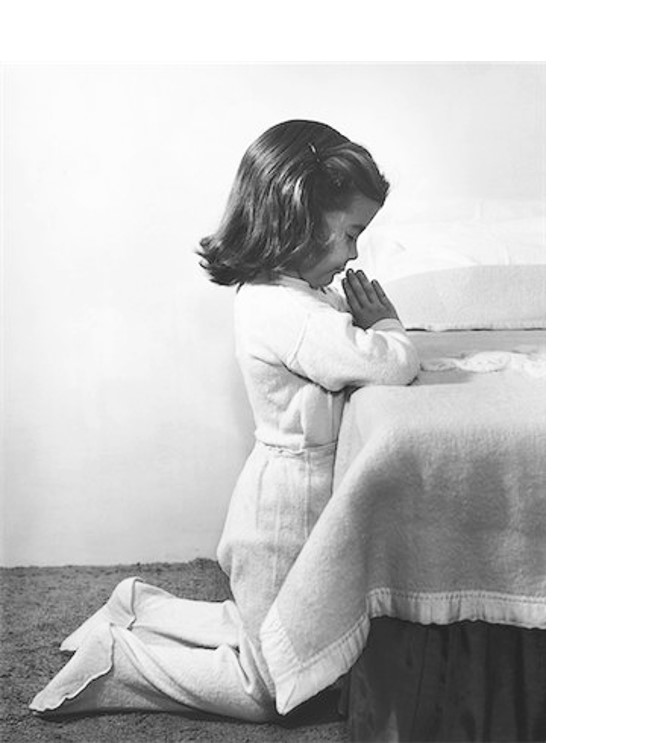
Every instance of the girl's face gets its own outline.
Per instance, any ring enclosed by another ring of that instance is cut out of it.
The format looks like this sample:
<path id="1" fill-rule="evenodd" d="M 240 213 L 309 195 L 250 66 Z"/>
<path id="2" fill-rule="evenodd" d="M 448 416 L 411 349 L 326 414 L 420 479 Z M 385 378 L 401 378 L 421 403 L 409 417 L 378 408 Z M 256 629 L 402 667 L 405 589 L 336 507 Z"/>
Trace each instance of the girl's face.
<path id="1" fill-rule="evenodd" d="M 356 259 L 358 254 L 356 244 L 358 237 L 371 221 L 380 209 L 380 204 L 358 193 L 353 199 L 346 210 L 340 211 L 325 212 L 323 216 L 325 224 L 329 232 L 329 237 L 326 244 L 327 251 L 319 257 L 315 263 L 310 263 L 299 271 L 299 276 L 308 282 L 311 287 L 317 288 L 329 285 L 333 280 L 335 275 L 344 271 L 348 261 Z"/>

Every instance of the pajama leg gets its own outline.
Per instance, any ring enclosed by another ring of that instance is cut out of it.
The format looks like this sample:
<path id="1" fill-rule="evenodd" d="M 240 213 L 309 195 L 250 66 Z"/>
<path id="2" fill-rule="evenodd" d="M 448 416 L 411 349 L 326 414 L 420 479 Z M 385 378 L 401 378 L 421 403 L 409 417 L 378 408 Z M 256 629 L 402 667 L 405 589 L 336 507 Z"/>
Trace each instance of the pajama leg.
<path id="1" fill-rule="evenodd" d="M 87 634 L 73 658 L 33 700 L 29 708 L 42 714 L 61 715 L 97 711 L 135 710 L 180 712 L 194 710 L 256 722 L 268 721 L 276 717 L 272 698 L 260 678 L 250 644 L 244 634 L 239 635 L 239 650 L 225 644 L 213 649 L 194 647 L 146 644 L 132 632 L 119 626 L 104 623 L 98 625 Z"/>
<path id="2" fill-rule="evenodd" d="M 181 599 L 161 589 L 143 582 L 137 578 L 129 578 L 120 582 L 114 590 L 107 603 L 64 640 L 60 650 L 74 652 L 92 631 L 106 622 L 129 629 L 146 643 L 171 644 L 179 642 L 186 646 L 213 648 L 223 645 L 237 646 L 242 625 L 237 608 L 231 601 L 211 602 Z"/>

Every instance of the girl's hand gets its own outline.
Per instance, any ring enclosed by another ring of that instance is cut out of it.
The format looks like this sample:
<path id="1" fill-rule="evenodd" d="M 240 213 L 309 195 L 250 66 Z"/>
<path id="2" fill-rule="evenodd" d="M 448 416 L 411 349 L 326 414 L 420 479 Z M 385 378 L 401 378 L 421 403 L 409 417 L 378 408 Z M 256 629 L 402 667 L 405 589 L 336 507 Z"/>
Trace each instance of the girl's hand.
<path id="1" fill-rule="evenodd" d="M 362 270 L 355 272 L 348 270 L 345 277 L 342 281 L 342 285 L 355 324 L 365 330 L 381 320 L 386 319 L 394 319 L 399 320 L 397 312 L 377 280 L 369 281 Z"/>

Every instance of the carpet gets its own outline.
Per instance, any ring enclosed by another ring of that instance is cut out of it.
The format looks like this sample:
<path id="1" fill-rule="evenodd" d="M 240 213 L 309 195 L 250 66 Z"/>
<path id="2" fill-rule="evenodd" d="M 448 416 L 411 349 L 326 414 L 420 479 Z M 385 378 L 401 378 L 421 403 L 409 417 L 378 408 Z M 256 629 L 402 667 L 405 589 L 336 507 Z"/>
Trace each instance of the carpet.
<path id="1" fill-rule="evenodd" d="M 349 740 L 346 723 L 338 713 L 339 693 L 333 690 L 326 690 L 285 717 L 280 724 L 253 724 L 199 713 L 183 715 L 137 713 L 79 716 L 51 721 L 36 717 L 27 709 L 31 698 L 64 666 L 67 656 L 57 650 L 61 640 L 104 603 L 118 582 L 127 577 L 135 575 L 182 598 L 221 601 L 231 597 L 227 579 L 215 561 L 200 559 L 187 563 L 164 563 L 90 567 L 73 566 L 40 568 L 26 567 L 0 569 L 0 740 L 6 743 L 39 743 L 43 741 L 60 741 L 68 743 L 182 743 L 196 741 L 239 743 L 330 743 Z"/>

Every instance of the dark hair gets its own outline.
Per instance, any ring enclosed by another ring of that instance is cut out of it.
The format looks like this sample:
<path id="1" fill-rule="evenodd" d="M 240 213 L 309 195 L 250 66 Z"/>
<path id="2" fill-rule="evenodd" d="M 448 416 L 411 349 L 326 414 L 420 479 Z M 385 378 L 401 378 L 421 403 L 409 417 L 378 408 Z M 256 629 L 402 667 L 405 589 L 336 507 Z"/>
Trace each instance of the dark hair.
<path id="1" fill-rule="evenodd" d="M 390 187 L 367 150 L 324 123 L 304 120 L 291 120 L 273 126 L 254 141 L 245 153 L 239 166 L 220 227 L 216 232 L 200 241 L 201 266 L 209 273 L 211 281 L 223 285 L 241 284 L 256 279 L 270 279 L 285 270 L 293 270 L 325 250 L 324 212 L 346 209 L 359 193 L 383 206 Z"/>

